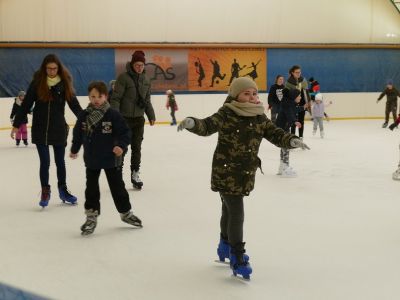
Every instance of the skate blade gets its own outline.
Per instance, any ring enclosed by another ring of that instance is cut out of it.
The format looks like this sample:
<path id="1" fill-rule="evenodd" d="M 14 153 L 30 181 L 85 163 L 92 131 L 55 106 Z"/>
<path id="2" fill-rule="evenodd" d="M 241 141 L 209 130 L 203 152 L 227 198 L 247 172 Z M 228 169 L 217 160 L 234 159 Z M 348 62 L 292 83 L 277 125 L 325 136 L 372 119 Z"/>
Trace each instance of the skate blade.
<path id="1" fill-rule="evenodd" d="M 250 276 L 249 278 L 245 278 L 239 275 L 236 275 L 232 274 L 231 276 L 235 278 L 237 280 L 244 282 L 249 282 L 250 280 Z"/>
<path id="2" fill-rule="evenodd" d="M 230 265 L 230 263 L 226 261 L 215 260 L 214 262 L 226 265 Z"/>

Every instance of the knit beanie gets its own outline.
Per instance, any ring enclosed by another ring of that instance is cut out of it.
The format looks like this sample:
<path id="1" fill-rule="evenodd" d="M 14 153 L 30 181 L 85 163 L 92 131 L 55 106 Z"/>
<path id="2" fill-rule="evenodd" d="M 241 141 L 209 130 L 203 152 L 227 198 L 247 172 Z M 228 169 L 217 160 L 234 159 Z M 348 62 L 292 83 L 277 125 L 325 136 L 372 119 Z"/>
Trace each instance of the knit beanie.
<path id="1" fill-rule="evenodd" d="M 323 101 L 323 94 L 321 93 L 319 93 L 315 95 L 315 100 L 318 101 L 316 100 Z"/>
<path id="2" fill-rule="evenodd" d="M 238 77 L 240 78 L 235 78 L 232 82 L 229 89 L 228 93 L 232 98 L 236 98 L 241 92 L 249 88 L 253 88 L 257 90 L 258 92 L 258 88 L 256 84 L 253 80 L 248 77 Z"/>
<path id="3" fill-rule="evenodd" d="M 19 91 L 18 93 L 18 97 L 21 96 L 25 96 L 25 92 L 23 91 Z"/>
<path id="4" fill-rule="evenodd" d="M 141 62 L 145 63 L 145 55 L 143 51 L 139 50 L 138 50 L 134 52 L 132 56 L 131 62 L 132 64 L 136 62 Z"/>

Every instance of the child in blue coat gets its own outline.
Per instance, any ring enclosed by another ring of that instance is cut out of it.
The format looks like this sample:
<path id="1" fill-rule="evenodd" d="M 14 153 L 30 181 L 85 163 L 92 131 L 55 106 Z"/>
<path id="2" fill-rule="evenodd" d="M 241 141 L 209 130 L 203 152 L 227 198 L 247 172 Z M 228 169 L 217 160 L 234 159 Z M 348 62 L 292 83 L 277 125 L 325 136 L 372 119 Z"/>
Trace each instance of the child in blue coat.
<path id="1" fill-rule="evenodd" d="M 86 221 L 81 227 L 82 235 L 87 235 L 93 233 L 97 223 L 97 218 L 100 213 L 100 203 L 99 176 L 102 169 L 104 169 L 115 205 L 123 221 L 134 226 L 142 227 L 141 220 L 131 212 L 131 205 L 128 194 L 122 176 L 122 155 L 124 151 L 130 143 L 130 131 L 120 113 L 111 108 L 107 100 L 108 93 L 106 84 L 103 82 L 91 82 L 88 88 L 90 104 L 79 116 L 73 131 L 73 139 L 71 148 L 70 157 L 75 159 L 82 144 L 84 148 L 84 160 L 86 168 L 85 213 L 87 217 Z"/>

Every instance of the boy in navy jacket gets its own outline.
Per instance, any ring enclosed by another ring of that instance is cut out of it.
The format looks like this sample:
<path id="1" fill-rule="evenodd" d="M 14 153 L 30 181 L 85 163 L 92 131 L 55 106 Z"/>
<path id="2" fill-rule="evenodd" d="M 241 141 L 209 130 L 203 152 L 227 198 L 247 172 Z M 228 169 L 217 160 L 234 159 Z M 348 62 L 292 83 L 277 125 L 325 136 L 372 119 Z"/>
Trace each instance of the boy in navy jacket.
<path id="1" fill-rule="evenodd" d="M 122 176 L 122 155 L 124 151 L 130 143 L 130 131 L 120 113 L 111 108 L 107 100 L 108 93 L 106 83 L 97 81 L 90 83 L 88 88 L 90 104 L 79 116 L 73 131 L 73 138 L 70 155 L 73 160 L 77 157 L 81 144 L 84 148 L 84 160 L 86 168 L 85 213 L 87 217 L 86 221 L 81 227 L 82 235 L 87 235 L 93 233 L 97 223 L 97 218 L 100 213 L 100 201 L 99 176 L 102 169 L 104 169 L 115 205 L 123 221 L 134 226 L 142 227 L 141 220 L 131 213 L 131 206 L 128 193 L 126 189 Z"/>

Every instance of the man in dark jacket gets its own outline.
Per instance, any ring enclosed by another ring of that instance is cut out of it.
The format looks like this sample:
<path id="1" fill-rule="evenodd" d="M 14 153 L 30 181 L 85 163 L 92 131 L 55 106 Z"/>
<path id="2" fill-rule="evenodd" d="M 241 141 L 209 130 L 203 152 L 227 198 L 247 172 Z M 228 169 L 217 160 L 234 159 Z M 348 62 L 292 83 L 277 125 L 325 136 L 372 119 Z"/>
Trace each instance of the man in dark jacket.
<path id="1" fill-rule="evenodd" d="M 153 107 L 150 100 L 151 88 L 150 81 L 146 78 L 144 73 L 145 61 L 145 55 L 143 51 L 135 51 L 132 56 L 131 62 L 126 63 L 126 71 L 118 77 L 115 84 L 115 88 L 110 101 L 111 107 L 115 109 L 121 113 L 131 131 L 131 181 L 134 188 L 141 189 L 143 185 L 142 181 L 139 177 L 139 172 L 141 160 L 141 148 L 144 132 L 144 126 L 145 122 L 144 113 L 147 115 L 150 125 L 153 126 L 155 122 L 155 115 Z"/>
<path id="2" fill-rule="evenodd" d="M 385 89 L 380 95 L 377 100 L 377 104 L 385 95 L 387 96 L 387 100 L 385 110 L 385 121 L 382 127 L 385 128 L 388 126 L 390 112 L 391 114 L 392 112 L 393 120 L 396 121 L 397 109 L 397 97 L 400 97 L 400 92 L 394 87 L 393 82 L 392 80 L 388 80 L 387 85 Z"/>

